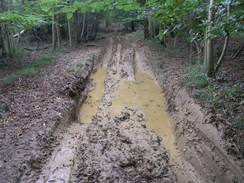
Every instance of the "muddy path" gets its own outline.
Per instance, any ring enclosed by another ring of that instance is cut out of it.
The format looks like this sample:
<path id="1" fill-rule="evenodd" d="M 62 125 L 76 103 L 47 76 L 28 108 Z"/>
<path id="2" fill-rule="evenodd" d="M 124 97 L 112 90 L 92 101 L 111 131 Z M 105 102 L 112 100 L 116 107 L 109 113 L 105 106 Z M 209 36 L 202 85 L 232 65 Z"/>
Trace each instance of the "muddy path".
<path id="1" fill-rule="evenodd" d="M 63 117 L 51 125 L 43 127 L 38 132 L 37 137 L 42 144 L 34 153 L 41 151 L 34 159 L 26 161 L 30 164 L 22 168 L 16 182 L 34 182 L 38 183 L 49 182 L 116 182 L 120 183 L 131 182 L 152 182 L 157 183 L 161 182 L 198 183 L 229 183 L 233 182 L 241 183 L 243 179 L 243 170 L 241 166 L 241 162 L 226 153 L 221 135 L 210 123 L 211 115 L 195 103 L 184 88 L 179 83 L 179 73 L 174 72 L 179 66 L 170 59 L 166 58 L 160 51 L 152 48 L 145 42 L 136 38 L 132 35 L 120 32 L 105 35 L 105 39 L 97 43 L 100 47 L 88 48 L 84 51 L 79 51 L 74 60 L 55 67 L 78 68 L 77 61 L 80 53 L 86 59 L 90 53 L 94 55 L 92 61 L 83 61 L 77 77 L 71 76 L 63 79 L 67 82 L 61 96 L 56 96 L 57 100 L 65 102 L 60 108 L 66 109 L 66 113 L 60 111 Z M 13 178 L 2 182 L 15 182 Z M 58 76 L 64 75 L 60 69 Z M 62 98 L 63 92 L 67 95 Z M 58 83 L 55 79 L 52 83 Z M 53 85 L 47 82 L 43 84 Z M 69 105 L 65 106 L 69 101 Z"/>
<path id="2" fill-rule="evenodd" d="M 168 107 L 166 99 L 157 81 L 160 75 L 154 69 L 154 64 L 149 61 L 160 55 L 155 52 L 153 56 L 145 54 L 149 48 L 130 36 L 110 34 L 108 38 L 108 42 L 97 62 L 94 75 L 90 78 L 89 91 L 85 100 L 81 100 L 77 112 L 78 120 L 70 125 L 61 142 L 45 166 L 37 182 L 115 182 L 242 182 L 242 171 L 218 144 L 219 140 L 210 135 L 219 134 L 208 126 L 197 126 L 186 125 L 182 118 L 190 122 L 195 119 L 194 124 L 203 117 L 199 113 L 191 115 L 170 113 L 165 112 Z M 194 105 L 188 112 L 196 110 Z M 187 126 L 179 125 L 180 121 Z"/>

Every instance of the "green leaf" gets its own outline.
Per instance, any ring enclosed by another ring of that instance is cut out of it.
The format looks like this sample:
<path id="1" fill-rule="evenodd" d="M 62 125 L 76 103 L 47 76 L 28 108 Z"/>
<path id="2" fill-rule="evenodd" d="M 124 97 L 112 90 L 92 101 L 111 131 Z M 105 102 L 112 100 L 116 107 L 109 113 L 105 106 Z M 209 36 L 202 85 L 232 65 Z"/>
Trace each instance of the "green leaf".
<path id="1" fill-rule="evenodd" d="M 164 35 L 162 31 L 161 30 L 157 36 L 161 41 L 164 37 Z"/>
<path id="2" fill-rule="evenodd" d="M 68 13 L 67 16 L 68 19 L 70 19 L 74 16 L 73 15 L 72 13 Z"/>

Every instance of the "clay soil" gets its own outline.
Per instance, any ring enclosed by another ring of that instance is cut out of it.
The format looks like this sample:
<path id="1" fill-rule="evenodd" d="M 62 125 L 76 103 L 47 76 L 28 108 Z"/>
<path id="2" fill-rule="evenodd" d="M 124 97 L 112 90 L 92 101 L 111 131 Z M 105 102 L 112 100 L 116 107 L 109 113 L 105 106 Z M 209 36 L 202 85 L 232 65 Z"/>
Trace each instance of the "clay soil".
<path id="1" fill-rule="evenodd" d="M 188 91 L 181 79 L 182 74 L 181 67 L 186 58 L 177 56 L 172 57 L 164 53 L 158 48 L 151 46 L 145 41 L 141 40 L 130 34 L 122 32 L 103 34 L 104 39 L 90 43 L 85 44 L 80 48 L 52 61 L 49 65 L 41 69 L 40 73 L 35 77 L 17 82 L 10 86 L 2 87 L 0 93 L 0 102 L 11 106 L 11 110 L 5 113 L 0 122 L 0 183 L 29 182 L 82 182 L 86 183 L 93 182 L 141 182 L 170 182 L 229 183 L 233 182 L 241 183 L 243 179 L 243 161 L 227 153 L 225 146 L 227 142 L 222 137 L 222 133 L 212 124 L 213 116 L 211 112 L 201 106 L 190 96 Z M 141 115 L 141 111 L 125 106 L 115 113 L 113 111 L 114 92 L 118 90 L 122 81 L 135 81 L 137 72 L 142 72 L 153 78 L 154 83 L 158 84 L 167 101 L 166 108 L 170 119 L 172 130 L 175 140 L 174 146 L 178 154 L 173 156 L 163 144 L 165 139 L 161 137 L 143 121 L 146 116 Z M 93 75 L 102 68 L 106 68 L 107 72 L 104 82 L 104 92 L 98 106 L 96 114 L 92 116 L 90 123 L 85 123 L 80 117 L 80 109 L 86 102 L 89 95 L 96 85 Z"/>

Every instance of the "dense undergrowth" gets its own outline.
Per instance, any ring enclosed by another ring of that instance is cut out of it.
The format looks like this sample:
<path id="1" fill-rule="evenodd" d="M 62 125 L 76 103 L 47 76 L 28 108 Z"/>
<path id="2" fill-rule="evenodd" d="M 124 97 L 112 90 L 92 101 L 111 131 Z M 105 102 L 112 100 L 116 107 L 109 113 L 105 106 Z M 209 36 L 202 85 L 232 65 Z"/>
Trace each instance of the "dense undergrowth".
<path id="1" fill-rule="evenodd" d="M 188 80 L 187 82 L 189 87 L 193 88 L 193 96 L 194 96 L 209 107 L 211 107 L 216 111 L 220 113 L 222 119 L 225 123 L 233 125 L 240 130 L 244 130 L 244 123 L 242 118 L 240 118 L 243 109 L 244 99 L 244 94 L 242 88 L 237 83 L 233 82 L 222 82 L 224 75 L 219 74 L 222 77 L 210 78 L 204 73 L 203 65 L 198 62 L 196 64 L 189 66 L 185 69 L 186 76 Z"/>

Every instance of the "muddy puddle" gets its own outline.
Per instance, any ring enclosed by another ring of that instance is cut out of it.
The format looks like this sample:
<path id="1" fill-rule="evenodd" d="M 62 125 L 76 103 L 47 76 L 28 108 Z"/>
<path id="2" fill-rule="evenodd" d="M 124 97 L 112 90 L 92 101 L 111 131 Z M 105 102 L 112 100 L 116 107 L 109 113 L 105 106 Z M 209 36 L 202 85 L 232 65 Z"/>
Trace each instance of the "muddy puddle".
<path id="1" fill-rule="evenodd" d="M 94 85 L 91 89 L 91 90 L 88 94 L 87 98 L 83 104 L 82 104 L 80 109 L 79 112 L 79 120 L 83 123 L 90 123 L 92 120 L 92 116 L 94 116 L 97 112 L 98 107 L 101 101 L 105 89 L 104 82 L 107 76 L 107 70 L 104 68 L 103 68 L 99 70 L 93 75 L 93 83 Z"/>
<path id="2" fill-rule="evenodd" d="M 137 115 L 135 120 L 140 122 L 144 124 L 158 135 L 162 137 L 163 141 L 162 140 L 162 145 L 170 152 L 170 156 L 174 157 L 178 155 L 175 145 L 174 146 L 175 141 L 172 128 L 171 126 L 169 117 L 165 109 L 165 99 L 161 91 L 159 86 L 152 77 L 144 73 L 137 72 L 135 76 L 135 81 L 129 81 L 125 80 L 121 82 L 117 91 L 113 95 L 114 99 L 112 102 L 111 111 L 113 111 L 114 115 L 118 115 L 124 108 L 128 108 L 134 111 L 136 111 Z"/>
<path id="3" fill-rule="evenodd" d="M 166 104 L 164 96 L 161 91 L 159 86 L 152 77 L 144 73 L 139 72 L 135 74 L 135 80 L 121 80 L 117 89 L 111 94 L 112 102 L 109 110 L 112 116 L 118 116 L 125 108 L 131 111 L 136 114 L 130 116 L 135 122 L 139 122 L 145 125 L 153 131 L 163 139 L 162 144 L 167 150 L 172 158 L 177 157 L 178 153 L 175 144 L 175 140 L 169 117 L 166 111 Z M 96 113 L 102 98 L 105 88 L 104 84 L 107 74 L 107 70 L 103 68 L 97 71 L 94 75 L 94 79 L 93 81 L 95 85 L 91 92 L 88 95 L 87 99 L 81 107 L 79 113 L 80 121 L 87 123 L 92 121 L 92 118 Z"/>

